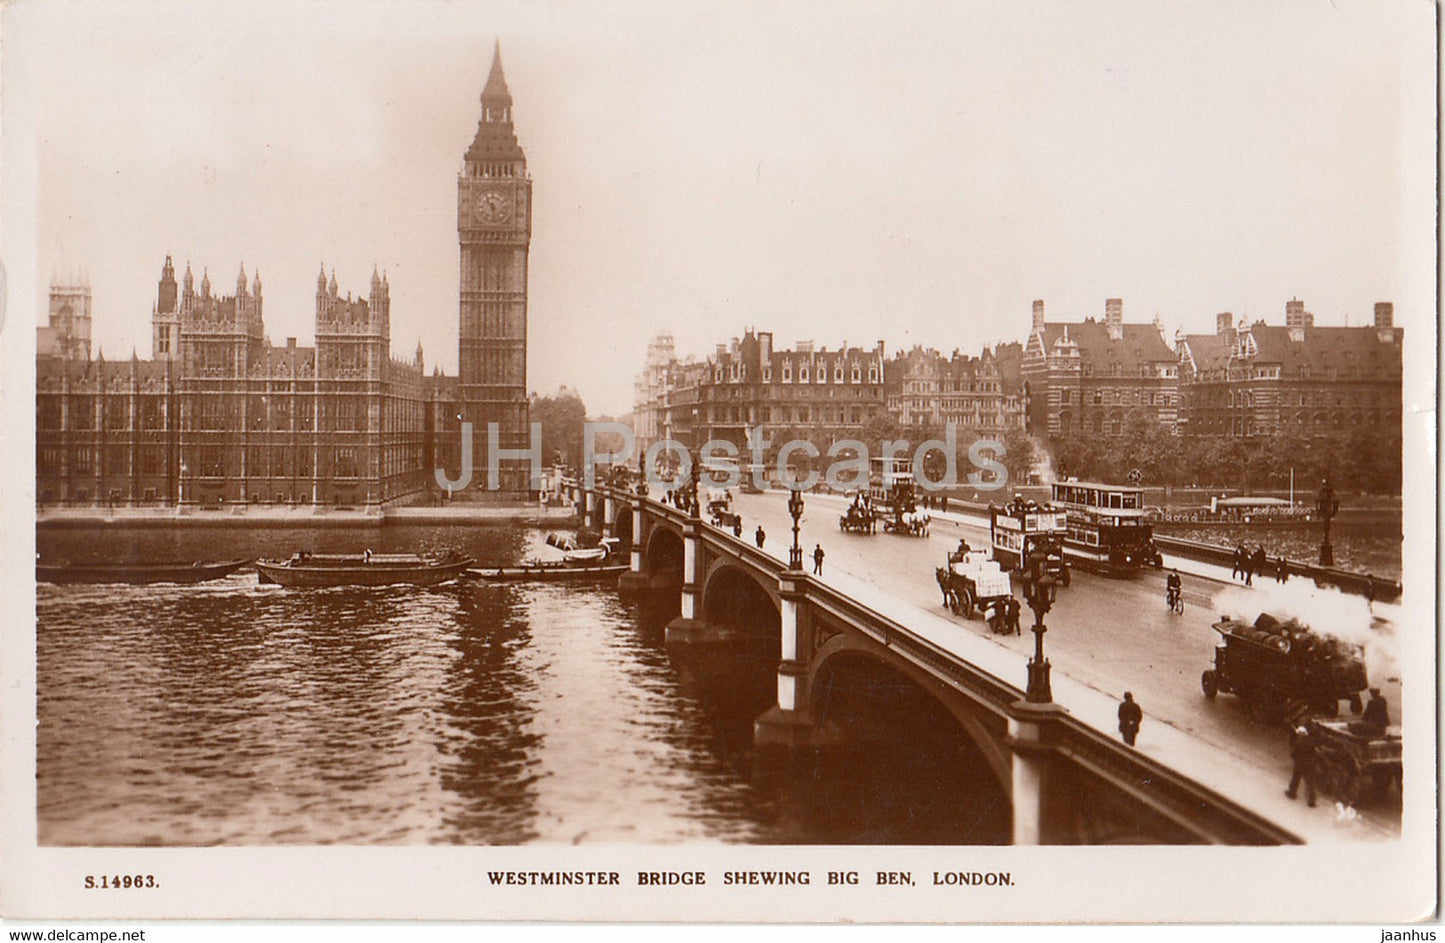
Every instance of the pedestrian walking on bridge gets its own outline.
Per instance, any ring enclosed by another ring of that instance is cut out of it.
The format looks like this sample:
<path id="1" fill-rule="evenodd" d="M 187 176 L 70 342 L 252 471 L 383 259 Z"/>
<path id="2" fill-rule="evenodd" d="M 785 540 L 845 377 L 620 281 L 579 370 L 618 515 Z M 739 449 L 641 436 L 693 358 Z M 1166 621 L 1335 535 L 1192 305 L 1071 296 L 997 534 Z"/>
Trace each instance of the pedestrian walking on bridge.
<path id="1" fill-rule="evenodd" d="M 1125 743 L 1131 747 L 1135 745 L 1135 741 L 1142 721 L 1142 711 L 1138 704 L 1134 701 L 1132 693 L 1127 691 L 1123 695 L 1124 699 L 1118 708 L 1119 729 Z"/>
<path id="2" fill-rule="evenodd" d="M 1293 765 L 1292 777 L 1285 794 L 1292 800 L 1296 798 L 1298 786 L 1303 782 L 1308 805 L 1312 807 L 1316 805 L 1315 769 L 1317 754 L 1316 746 L 1306 726 L 1296 726 L 1290 736 L 1290 752 Z"/>
<path id="3" fill-rule="evenodd" d="M 760 524 L 756 530 L 754 537 L 756 544 L 759 549 L 763 549 L 766 535 Z"/>
<path id="4" fill-rule="evenodd" d="M 821 575 L 825 554 L 820 544 L 817 544 L 813 553 L 814 567 L 814 575 Z"/>

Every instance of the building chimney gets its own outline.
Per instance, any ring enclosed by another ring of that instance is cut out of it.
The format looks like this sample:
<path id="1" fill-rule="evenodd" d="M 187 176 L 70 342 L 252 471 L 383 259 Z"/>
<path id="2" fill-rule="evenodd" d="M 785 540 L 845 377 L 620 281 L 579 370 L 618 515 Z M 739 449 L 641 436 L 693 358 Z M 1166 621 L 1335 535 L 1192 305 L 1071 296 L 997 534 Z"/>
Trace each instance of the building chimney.
<path id="1" fill-rule="evenodd" d="M 1110 340 L 1121 340 L 1123 335 L 1122 299 L 1116 298 L 1106 299 L 1106 325 Z"/>
<path id="2" fill-rule="evenodd" d="M 1379 339 L 1384 343 L 1390 343 L 1394 341 L 1393 326 L 1393 302 L 1379 302 L 1374 305 L 1375 325 Z"/>
<path id="3" fill-rule="evenodd" d="M 1223 312 L 1216 315 L 1216 334 L 1226 345 L 1233 347 L 1237 342 L 1238 336 L 1232 312 Z"/>
<path id="4" fill-rule="evenodd" d="M 1304 328 L 1311 326 L 1308 322 L 1313 318 L 1305 311 L 1303 302 L 1297 299 L 1293 299 L 1286 303 L 1286 326 L 1288 330 L 1290 340 L 1296 342 L 1304 341 Z"/>
<path id="5" fill-rule="evenodd" d="M 1043 299 L 1033 300 L 1032 307 L 1032 327 L 1031 332 L 1038 332 L 1044 330 L 1045 320 L 1045 304 Z"/>

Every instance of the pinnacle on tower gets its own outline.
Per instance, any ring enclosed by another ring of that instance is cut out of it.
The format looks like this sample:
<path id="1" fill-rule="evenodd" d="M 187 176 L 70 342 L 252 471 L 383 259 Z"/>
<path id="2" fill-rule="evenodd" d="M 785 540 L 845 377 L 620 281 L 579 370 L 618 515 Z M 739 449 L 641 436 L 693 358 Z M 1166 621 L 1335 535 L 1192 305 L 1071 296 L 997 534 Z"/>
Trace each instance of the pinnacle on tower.
<path id="1" fill-rule="evenodd" d="M 318 292 L 324 291 L 326 286 L 326 274 L 324 266 L 322 262 L 318 276 Z"/>
<path id="2" fill-rule="evenodd" d="M 481 96 L 484 107 L 490 105 L 508 109 L 512 106 L 512 100 L 505 79 L 500 54 L 500 43 L 498 38 L 494 46 L 494 56 L 488 79 Z"/>
<path id="3" fill-rule="evenodd" d="M 494 48 L 494 57 L 488 79 L 481 95 L 482 114 L 474 140 L 464 159 L 471 164 L 522 163 L 526 157 L 516 139 L 512 124 L 511 112 L 512 100 L 505 78 L 500 57 L 499 40 Z"/>

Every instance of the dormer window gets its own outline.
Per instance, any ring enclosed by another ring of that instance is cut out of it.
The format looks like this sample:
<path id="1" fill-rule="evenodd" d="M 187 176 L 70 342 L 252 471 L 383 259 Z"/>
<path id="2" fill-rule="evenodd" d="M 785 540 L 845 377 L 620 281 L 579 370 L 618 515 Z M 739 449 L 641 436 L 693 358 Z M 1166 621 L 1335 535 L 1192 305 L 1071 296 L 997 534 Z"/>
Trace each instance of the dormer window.
<path id="1" fill-rule="evenodd" d="M 782 374 L 782 381 L 785 383 L 792 383 L 792 366 L 790 361 L 786 361 L 783 363 Z"/>
<path id="2" fill-rule="evenodd" d="M 809 382 L 809 366 L 806 364 L 801 364 L 799 372 L 799 382 L 804 383 Z"/>
<path id="3" fill-rule="evenodd" d="M 843 367 L 841 363 L 835 364 L 834 373 L 834 382 L 839 383 L 843 383 Z"/>
<path id="4" fill-rule="evenodd" d="M 869 383 L 878 383 L 878 369 L 876 365 L 871 365 L 869 369 Z"/>

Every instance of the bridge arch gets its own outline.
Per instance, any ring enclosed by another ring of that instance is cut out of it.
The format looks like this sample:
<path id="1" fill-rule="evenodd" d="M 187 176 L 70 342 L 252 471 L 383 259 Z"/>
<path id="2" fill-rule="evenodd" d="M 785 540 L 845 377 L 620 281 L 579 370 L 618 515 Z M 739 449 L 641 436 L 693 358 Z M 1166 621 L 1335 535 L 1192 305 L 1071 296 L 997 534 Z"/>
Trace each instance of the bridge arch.
<path id="1" fill-rule="evenodd" d="M 644 554 L 644 571 L 655 576 L 674 574 L 680 584 L 683 578 L 685 555 L 683 539 L 680 533 L 666 526 L 654 525 L 647 537 Z"/>
<path id="2" fill-rule="evenodd" d="M 734 629 L 745 634 L 765 638 L 776 644 L 780 638 L 781 612 L 776 586 L 770 586 L 739 565 L 719 558 L 713 562 L 703 580 L 701 608 L 704 620 L 711 626 Z"/>
<path id="3" fill-rule="evenodd" d="M 829 637 L 816 648 L 811 661 L 807 687 L 816 696 L 827 688 L 819 683 L 826 680 L 825 672 L 833 670 L 841 659 L 868 660 L 895 674 L 907 679 L 936 702 L 964 732 L 986 762 L 994 779 L 1007 795 L 1012 792 L 1012 765 L 1011 752 L 1003 742 L 1006 726 L 997 722 L 988 725 L 967 697 L 910 663 L 889 655 L 887 648 L 873 640 L 850 632 L 840 632 Z"/>

